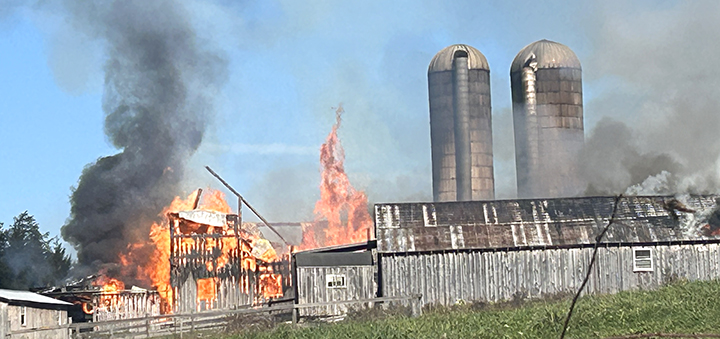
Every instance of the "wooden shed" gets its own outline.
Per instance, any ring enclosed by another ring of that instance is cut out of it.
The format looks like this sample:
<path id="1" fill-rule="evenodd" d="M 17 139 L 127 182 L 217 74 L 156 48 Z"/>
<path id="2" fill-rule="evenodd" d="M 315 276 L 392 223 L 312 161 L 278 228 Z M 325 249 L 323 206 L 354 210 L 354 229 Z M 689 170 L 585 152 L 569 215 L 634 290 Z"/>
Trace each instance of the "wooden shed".
<path id="1" fill-rule="evenodd" d="M 519 297 L 537 297 L 576 292 L 586 274 L 596 237 L 608 222 L 614 206 L 614 197 L 590 197 L 586 198 L 540 199 L 462 202 L 375 204 L 379 296 L 402 296 L 414 293 L 422 294 L 422 303 L 447 305 L 472 301 L 492 302 Z M 589 281 L 585 291 L 589 293 L 613 293 L 624 290 L 655 288 L 676 279 L 703 280 L 719 278 L 720 274 L 720 217 L 716 196 L 693 196 L 673 197 L 649 196 L 645 197 L 624 197 L 619 202 L 616 219 L 603 240 Z"/>
<path id="2" fill-rule="evenodd" d="M 376 297 L 377 286 L 375 277 L 376 273 L 372 251 L 375 245 L 374 241 L 364 243 L 330 247 L 294 253 L 293 258 L 293 268 L 295 280 L 295 295 L 297 304 L 312 304 L 339 301 L 368 299 Z M 300 316 L 332 316 L 345 314 L 352 305 L 343 304 L 304 308 L 300 309 Z"/>
<path id="3" fill-rule="evenodd" d="M 52 339 L 69 337 L 69 331 L 65 328 L 50 330 L 36 330 L 46 327 L 54 327 L 69 324 L 67 309 L 72 304 L 35 293 L 26 291 L 0 289 L 0 338 Z M 19 331 L 25 332 L 21 334 L 15 334 Z"/>

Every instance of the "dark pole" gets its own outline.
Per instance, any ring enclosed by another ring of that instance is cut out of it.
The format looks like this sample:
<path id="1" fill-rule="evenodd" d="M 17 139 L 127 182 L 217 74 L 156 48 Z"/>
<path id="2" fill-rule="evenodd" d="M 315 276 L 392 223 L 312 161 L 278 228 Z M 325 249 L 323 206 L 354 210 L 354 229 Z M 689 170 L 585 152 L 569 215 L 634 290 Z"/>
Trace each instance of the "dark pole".
<path id="1" fill-rule="evenodd" d="M 227 188 L 234 194 L 238 197 L 239 200 L 243 203 L 269 228 L 287 245 L 285 246 L 290 246 L 290 244 L 271 226 L 269 222 L 258 213 L 244 198 L 223 179 L 215 172 L 208 166 L 204 167 L 223 184 Z"/>

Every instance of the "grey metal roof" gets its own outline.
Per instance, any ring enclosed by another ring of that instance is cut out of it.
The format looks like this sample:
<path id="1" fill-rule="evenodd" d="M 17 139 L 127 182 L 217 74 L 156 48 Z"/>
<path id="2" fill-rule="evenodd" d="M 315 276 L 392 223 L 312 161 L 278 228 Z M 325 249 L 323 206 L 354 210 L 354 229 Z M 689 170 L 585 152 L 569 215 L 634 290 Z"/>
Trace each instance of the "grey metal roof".
<path id="1" fill-rule="evenodd" d="M 373 264 L 372 257 L 372 253 L 366 250 L 362 252 L 331 252 L 327 253 L 315 252 L 299 252 L 294 255 L 296 264 L 299 267 L 305 266 L 318 267 L 359 266 L 367 266 Z"/>
<path id="2" fill-rule="evenodd" d="M 564 45 L 559 43 L 543 39 L 532 43 L 523 48 L 516 56 L 512 63 L 510 72 L 513 73 L 522 69 L 530 57 L 534 56 L 537 61 L 537 68 L 572 68 L 581 69 L 581 64 L 575 53 L 571 49 Z"/>
<path id="3" fill-rule="evenodd" d="M 439 72 L 452 70 L 452 67 L 455 51 L 465 51 L 468 56 L 468 69 L 480 69 L 489 70 L 489 66 L 486 58 L 480 51 L 468 45 L 462 44 L 456 44 L 444 48 L 433 57 L 428 68 L 428 72 Z"/>
<path id="4" fill-rule="evenodd" d="M 73 304 L 66 302 L 48 297 L 35 293 L 27 291 L 13 290 L 0 289 L 0 300 L 7 302 L 15 302 L 19 303 L 23 302 L 28 303 L 40 304 L 57 305 L 70 306 Z"/>
<path id="5" fill-rule="evenodd" d="M 614 197 L 587 197 L 582 198 L 540 199 L 460 202 L 383 204 L 374 205 L 378 252 L 410 252 L 467 249 L 493 249 L 544 246 L 572 246 L 594 244 L 595 238 L 607 223 L 613 209 Z M 720 241 L 715 235 L 720 233 L 720 208 L 716 202 L 717 196 L 689 196 L 680 198 L 655 196 L 651 197 L 624 197 L 619 204 L 615 223 L 609 230 L 604 239 L 605 243 L 617 244 L 674 242 L 679 241 Z M 681 206 L 676 210 L 668 206 Z"/>

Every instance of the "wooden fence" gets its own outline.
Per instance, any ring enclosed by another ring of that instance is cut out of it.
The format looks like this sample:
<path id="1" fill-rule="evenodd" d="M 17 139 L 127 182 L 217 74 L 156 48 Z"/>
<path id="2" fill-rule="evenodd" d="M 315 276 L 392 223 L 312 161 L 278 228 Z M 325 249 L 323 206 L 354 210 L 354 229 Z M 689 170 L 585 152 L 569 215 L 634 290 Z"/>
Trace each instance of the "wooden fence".
<path id="1" fill-rule="evenodd" d="M 348 300 L 307 304 L 295 304 L 290 302 L 231 310 L 218 310 L 193 313 L 175 314 L 156 316 L 148 316 L 141 318 L 82 323 L 34 328 L 12 331 L 7 334 L 7 338 L 19 338 L 32 334 L 39 334 L 43 332 L 63 329 L 67 331 L 67 338 L 77 339 L 92 338 L 146 338 L 162 336 L 176 336 L 183 339 L 183 334 L 206 330 L 225 329 L 231 322 L 236 320 L 240 317 L 263 314 L 278 315 L 285 315 L 294 324 L 298 322 L 300 309 L 338 305 L 358 304 L 369 307 L 373 307 L 377 304 L 396 302 L 410 303 L 413 316 L 419 316 L 421 312 L 421 295 L 409 295 L 411 296 L 374 298 L 368 299 Z"/>

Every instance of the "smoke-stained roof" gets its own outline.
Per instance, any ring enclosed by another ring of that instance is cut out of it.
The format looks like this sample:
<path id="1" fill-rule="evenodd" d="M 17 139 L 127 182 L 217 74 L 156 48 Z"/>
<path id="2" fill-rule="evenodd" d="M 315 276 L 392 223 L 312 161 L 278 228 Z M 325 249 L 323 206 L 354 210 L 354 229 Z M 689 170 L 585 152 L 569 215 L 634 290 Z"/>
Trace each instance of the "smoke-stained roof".
<path id="1" fill-rule="evenodd" d="M 14 290 L 0 289 L 0 301 L 11 303 L 26 303 L 41 304 L 54 305 L 71 306 L 72 304 L 67 302 L 48 297 L 35 293 L 27 291 Z"/>
<path id="2" fill-rule="evenodd" d="M 523 48 L 516 56 L 512 63 L 510 72 L 513 73 L 522 69 L 530 57 L 534 56 L 537 62 L 537 68 L 572 68 L 581 69 L 581 64 L 575 53 L 568 47 L 559 43 L 543 39 L 532 43 Z"/>
<path id="3" fill-rule="evenodd" d="M 455 52 L 460 51 L 466 52 L 468 56 L 468 69 L 478 69 L 489 70 L 489 66 L 486 57 L 478 50 L 471 46 L 463 44 L 456 44 L 444 48 L 433 57 L 428 68 L 428 72 L 436 72 L 452 70 L 452 66 Z"/>
<path id="4" fill-rule="evenodd" d="M 593 244 L 596 237 L 606 225 L 613 209 L 614 197 L 590 197 L 584 198 L 542 199 L 433 203 L 375 204 L 378 252 L 409 252 L 466 249 L 494 249 L 545 246 L 568 246 Z M 719 229 L 720 218 L 715 196 L 690 196 L 676 200 L 672 197 L 623 197 L 619 203 L 616 220 L 602 241 L 606 243 L 650 243 L 680 241 L 693 241 L 715 239 L 704 235 L 707 231 Z"/>

